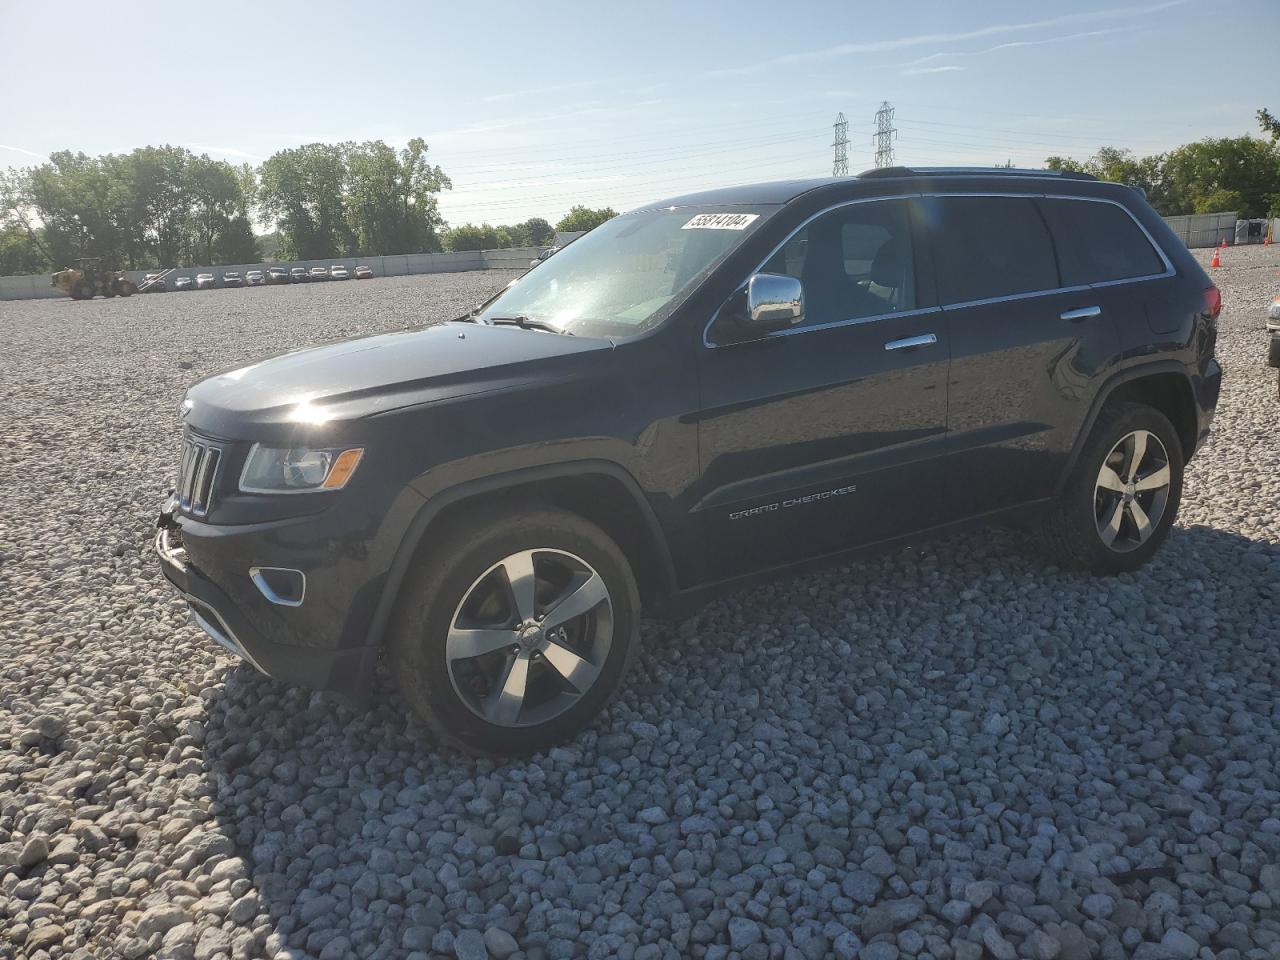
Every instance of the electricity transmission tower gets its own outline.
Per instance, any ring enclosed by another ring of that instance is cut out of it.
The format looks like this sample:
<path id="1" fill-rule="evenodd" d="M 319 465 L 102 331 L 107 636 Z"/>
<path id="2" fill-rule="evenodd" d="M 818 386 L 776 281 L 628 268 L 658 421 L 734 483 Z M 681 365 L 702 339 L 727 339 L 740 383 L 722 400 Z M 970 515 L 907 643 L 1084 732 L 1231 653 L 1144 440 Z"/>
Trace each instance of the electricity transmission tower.
<path id="1" fill-rule="evenodd" d="M 839 112 L 834 125 L 834 138 L 833 145 L 834 149 L 833 176 L 837 177 L 848 176 L 848 157 L 847 153 L 848 139 L 848 123 L 843 113 Z"/>
<path id="2" fill-rule="evenodd" d="M 893 126 L 894 109 L 887 101 L 883 101 L 875 115 L 876 127 L 876 133 L 872 136 L 876 147 L 874 165 L 877 169 L 894 165 L 893 139 L 896 139 L 897 131 Z"/>

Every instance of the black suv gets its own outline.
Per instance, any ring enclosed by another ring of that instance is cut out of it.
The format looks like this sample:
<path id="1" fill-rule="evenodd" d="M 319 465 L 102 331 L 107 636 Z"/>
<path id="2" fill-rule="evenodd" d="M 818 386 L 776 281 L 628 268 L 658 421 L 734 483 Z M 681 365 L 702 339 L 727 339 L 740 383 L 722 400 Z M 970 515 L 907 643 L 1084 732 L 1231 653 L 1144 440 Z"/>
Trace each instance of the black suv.
<path id="1" fill-rule="evenodd" d="M 364 695 L 381 657 L 410 705 L 450 744 L 505 755 L 538 749 L 578 731 L 615 691 L 635 650 L 640 609 L 677 610 L 744 580 L 989 519 L 1032 524 L 1057 560 L 1099 574 L 1136 569 L 1165 539 L 1179 506 L 1184 464 L 1207 437 L 1222 378 L 1214 353 L 1219 291 L 1136 190 L 1078 175 L 1033 171 L 884 169 L 852 178 L 742 186 L 675 198 L 613 219 L 545 261 L 459 321 L 297 351 L 203 380 L 188 392 L 179 482 L 160 518 L 157 546 L 165 570 L 207 632 L 269 675 L 292 682 Z"/>

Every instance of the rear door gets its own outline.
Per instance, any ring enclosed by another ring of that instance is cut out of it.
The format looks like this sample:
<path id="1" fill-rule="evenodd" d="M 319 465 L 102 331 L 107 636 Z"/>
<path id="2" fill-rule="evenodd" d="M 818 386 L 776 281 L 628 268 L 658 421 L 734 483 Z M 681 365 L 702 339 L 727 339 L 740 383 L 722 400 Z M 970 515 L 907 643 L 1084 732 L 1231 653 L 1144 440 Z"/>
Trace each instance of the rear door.
<path id="1" fill-rule="evenodd" d="M 804 324 L 751 342 L 717 343 L 714 324 L 700 358 L 702 409 L 699 438 L 703 480 L 698 506 L 708 538 L 709 579 L 726 577 L 830 553 L 932 525 L 937 508 L 937 475 L 928 462 L 945 448 L 947 341 L 926 270 L 921 271 L 915 254 L 908 201 L 888 199 L 847 204 L 822 214 L 797 231 L 761 268 L 762 272 L 791 275 L 803 281 L 805 304 Z"/>
<path id="2" fill-rule="evenodd" d="M 949 386 L 947 500 L 954 519 L 972 517 L 1049 495 L 1066 459 L 1089 397 L 1092 377 L 1118 350 L 1113 320 L 1097 307 L 1094 291 L 1085 284 L 1063 288 L 1051 233 L 1035 197 L 1023 195 L 940 195 L 920 198 L 921 218 L 928 225 L 938 290 L 951 342 Z"/>

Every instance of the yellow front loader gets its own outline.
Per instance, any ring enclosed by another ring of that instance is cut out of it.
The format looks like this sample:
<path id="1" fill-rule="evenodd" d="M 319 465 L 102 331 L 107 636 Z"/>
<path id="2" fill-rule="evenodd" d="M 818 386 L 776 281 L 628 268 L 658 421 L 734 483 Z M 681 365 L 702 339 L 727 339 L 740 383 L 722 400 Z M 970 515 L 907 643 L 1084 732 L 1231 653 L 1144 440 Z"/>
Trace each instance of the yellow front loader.
<path id="1" fill-rule="evenodd" d="M 137 286 L 120 271 L 111 272 L 102 270 L 100 264 L 100 258 L 83 258 L 76 261 L 78 266 L 74 268 L 66 268 L 53 274 L 51 286 L 60 289 L 74 299 L 90 299 L 96 295 L 101 295 L 108 298 L 118 296 L 128 297 L 137 292 Z"/>

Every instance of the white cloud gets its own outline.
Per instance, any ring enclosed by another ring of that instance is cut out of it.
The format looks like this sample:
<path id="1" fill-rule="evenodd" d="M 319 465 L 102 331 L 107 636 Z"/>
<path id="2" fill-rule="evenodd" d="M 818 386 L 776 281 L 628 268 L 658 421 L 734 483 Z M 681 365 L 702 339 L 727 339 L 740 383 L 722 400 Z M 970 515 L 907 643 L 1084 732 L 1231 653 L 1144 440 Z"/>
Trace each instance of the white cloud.
<path id="1" fill-rule="evenodd" d="M 1006 50 L 1027 47 L 1049 45 L 1102 36 L 1136 31 L 1141 28 L 1137 25 L 1129 25 L 1082 32 L 1032 40 L 1009 41 L 975 51 L 958 51 L 936 52 L 901 65 L 910 68 L 938 59 L 965 57 L 979 57 Z"/>
<path id="2" fill-rule="evenodd" d="M 42 160 L 48 160 L 47 155 L 43 154 L 20 147 L 8 145 L 0 144 L 0 150 L 10 151 Z"/>
<path id="3" fill-rule="evenodd" d="M 604 81 L 597 79 L 550 85 L 532 88 L 527 88 L 487 95 L 480 98 L 484 102 L 494 102 L 529 97 L 537 97 L 545 94 L 586 88 L 598 85 Z"/>
<path id="4" fill-rule="evenodd" d="M 934 74 L 961 71 L 967 69 L 963 67 L 955 65 L 943 65 L 945 66 L 927 67 L 921 67 L 906 69 L 902 71 L 902 75 L 915 75 Z"/>
<path id="5" fill-rule="evenodd" d="M 726 77 L 769 71 L 779 67 L 822 61 L 859 54 L 875 53 L 921 46 L 950 43 L 1048 28 L 1070 24 L 1103 21 L 1139 16 L 1183 5 L 1190 0 L 1164 0 L 1164 2 L 1139 6 L 1119 7 L 1089 12 L 1068 14 L 1043 20 L 993 25 L 956 33 L 922 34 L 890 39 L 841 44 L 825 48 L 782 55 L 745 66 L 711 70 L 708 75 Z"/>

